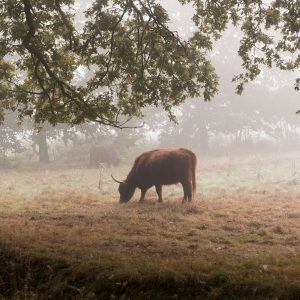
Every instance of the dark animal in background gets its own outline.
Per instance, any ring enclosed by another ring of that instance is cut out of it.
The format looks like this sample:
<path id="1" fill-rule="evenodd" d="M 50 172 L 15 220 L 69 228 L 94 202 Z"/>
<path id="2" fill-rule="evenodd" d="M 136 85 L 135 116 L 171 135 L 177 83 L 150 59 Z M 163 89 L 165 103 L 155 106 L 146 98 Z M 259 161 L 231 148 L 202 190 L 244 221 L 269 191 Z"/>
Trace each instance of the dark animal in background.
<path id="1" fill-rule="evenodd" d="M 132 197 L 136 188 L 141 188 L 141 193 L 140 202 L 143 202 L 146 192 L 150 187 L 155 186 L 158 197 L 158 201 L 162 203 L 162 185 L 169 185 L 178 183 L 182 183 L 184 194 L 183 202 L 187 200 L 191 201 L 196 189 L 196 180 L 195 176 L 197 159 L 194 153 L 186 149 L 180 148 L 178 149 L 158 149 L 143 153 L 135 160 L 134 164 L 125 181 L 121 182 L 112 177 L 115 181 L 119 183 L 120 202 L 128 202 Z"/>
<path id="2" fill-rule="evenodd" d="M 89 163 L 90 167 L 99 167 L 100 162 L 101 163 L 105 163 L 108 167 L 113 166 L 118 166 L 120 162 L 119 156 L 118 155 L 113 146 L 114 145 L 107 144 L 103 145 L 95 145 L 91 147 L 90 152 L 90 161 Z"/>

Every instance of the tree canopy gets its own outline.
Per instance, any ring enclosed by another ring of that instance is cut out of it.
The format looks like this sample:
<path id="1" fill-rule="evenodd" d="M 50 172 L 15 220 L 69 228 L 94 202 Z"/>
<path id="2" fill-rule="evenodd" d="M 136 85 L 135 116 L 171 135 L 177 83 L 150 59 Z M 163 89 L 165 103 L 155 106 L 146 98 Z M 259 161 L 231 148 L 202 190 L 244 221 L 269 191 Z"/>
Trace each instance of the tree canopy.
<path id="1" fill-rule="evenodd" d="M 238 27 L 242 33 L 238 54 L 241 58 L 244 72 L 233 77 L 239 94 L 243 91 L 244 84 L 255 79 L 260 73 L 263 67 L 277 67 L 283 70 L 296 70 L 300 63 L 300 0 L 251 1 L 247 0 L 178 0 L 183 5 L 192 5 L 194 10 L 193 20 L 196 30 L 187 38 L 170 29 L 170 17 L 160 0 L 92 0 L 85 10 L 83 18 L 77 19 L 78 0 L 0 0 L 0 121 L 4 119 L 5 109 L 17 111 L 20 120 L 29 115 L 38 124 L 49 122 L 54 125 L 58 123 L 80 124 L 89 121 L 93 121 L 122 128 L 132 116 L 141 116 L 143 108 L 149 106 L 162 107 L 173 118 L 172 108 L 181 104 L 189 97 L 201 97 L 207 102 L 217 93 L 218 83 L 218 76 L 209 58 L 209 52 L 213 49 L 214 41 L 220 38 L 228 26 Z"/>

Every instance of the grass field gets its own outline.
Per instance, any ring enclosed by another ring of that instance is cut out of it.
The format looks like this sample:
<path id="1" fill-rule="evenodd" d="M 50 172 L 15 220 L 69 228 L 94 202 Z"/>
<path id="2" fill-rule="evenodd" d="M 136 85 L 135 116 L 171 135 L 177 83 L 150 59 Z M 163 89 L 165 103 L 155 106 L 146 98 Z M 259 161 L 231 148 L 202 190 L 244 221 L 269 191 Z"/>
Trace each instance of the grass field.
<path id="1" fill-rule="evenodd" d="M 106 169 L 103 174 L 102 191 L 98 190 L 99 172 L 94 169 L 61 169 L 52 165 L 16 171 L 0 171 L 0 293 L 3 297 L 19 299 L 214 299 L 300 299 L 300 155 L 291 154 L 283 156 L 276 155 L 243 157 L 235 159 L 226 157 L 200 159 L 197 174 L 197 192 L 194 202 L 182 205 L 182 186 L 170 186 L 163 189 L 164 203 L 157 203 L 154 189 L 147 192 L 145 204 L 138 204 L 139 191 L 128 204 L 119 204 L 117 187 L 110 177 L 111 172 L 120 179 L 124 178 L 130 168 L 129 164 L 116 169 Z"/>

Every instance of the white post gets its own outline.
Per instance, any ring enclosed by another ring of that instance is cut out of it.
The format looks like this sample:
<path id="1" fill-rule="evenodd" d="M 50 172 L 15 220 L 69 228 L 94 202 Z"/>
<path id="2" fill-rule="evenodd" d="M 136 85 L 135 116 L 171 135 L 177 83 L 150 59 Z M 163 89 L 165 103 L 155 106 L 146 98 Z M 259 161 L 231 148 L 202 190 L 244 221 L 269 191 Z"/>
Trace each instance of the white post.
<path id="1" fill-rule="evenodd" d="M 103 191 L 103 178 L 105 167 L 105 163 L 99 163 L 99 180 L 98 187 L 101 192 Z"/>

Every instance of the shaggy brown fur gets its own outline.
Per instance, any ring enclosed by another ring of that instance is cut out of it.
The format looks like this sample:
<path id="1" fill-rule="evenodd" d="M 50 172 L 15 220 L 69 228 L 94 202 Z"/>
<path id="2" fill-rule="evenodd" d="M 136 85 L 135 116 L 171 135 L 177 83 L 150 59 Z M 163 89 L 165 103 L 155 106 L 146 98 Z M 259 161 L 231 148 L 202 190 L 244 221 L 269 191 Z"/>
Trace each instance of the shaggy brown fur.
<path id="1" fill-rule="evenodd" d="M 99 167 L 99 163 L 104 163 L 108 165 L 106 166 L 118 166 L 120 162 L 119 156 L 118 155 L 114 148 L 114 146 L 109 144 L 104 144 L 106 145 L 95 145 L 91 147 L 90 152 L 90 167 Z"/>
<path id="2" fill-rule="evenodd" d="M 141 196 L 140 201 L 143 202 L 146 192 L 150 187 L 155 186 L 159 198 L 158 201 L 162 203 L 162 185 L 169 185 L 179 183 L 183 184 L 184 196 L 183 201 L 187 200 L 191 201 L 196 189 L 196 181 L 195 176 L 197 160 L 195 155 L 192 151 L 182 148 L 178 149 L 159 149 L 146 152 L 141 155 L 136 159 L 134 164 L 125 181 L 120 183 L 119 187 L 120 197 L 120 202 L 128 202 L 132 197 L 136 188 L 141 188 Z"/>

